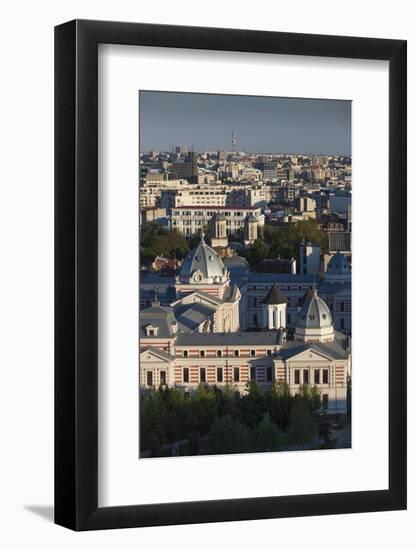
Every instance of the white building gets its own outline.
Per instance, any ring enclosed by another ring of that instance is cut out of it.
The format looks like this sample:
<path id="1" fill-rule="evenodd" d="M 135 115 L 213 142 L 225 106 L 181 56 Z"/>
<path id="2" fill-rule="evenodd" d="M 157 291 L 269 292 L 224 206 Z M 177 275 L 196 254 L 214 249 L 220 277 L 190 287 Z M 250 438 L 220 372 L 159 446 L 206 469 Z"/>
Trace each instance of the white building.
<path id="1" fill-rule="evenodd" d="M 187 237 L 191 237 L 196 234 L 199 234 L 204 227 L 208 225 L 212 218 L 219 212 L 223 213 L 226 218 L 226 227 L 227 235 L 237 235 L 243 232 L 246 217 L 252 214 L 256 219 L 257 226 L 264 226 L 264 216 L 259 207 L 244 207 L 240 208 L 234 207 L 220 207 L 215 205 L 205 206 L 185 206 L 173 208 L 171 212 L 171 228 L 176 229 Z"/>

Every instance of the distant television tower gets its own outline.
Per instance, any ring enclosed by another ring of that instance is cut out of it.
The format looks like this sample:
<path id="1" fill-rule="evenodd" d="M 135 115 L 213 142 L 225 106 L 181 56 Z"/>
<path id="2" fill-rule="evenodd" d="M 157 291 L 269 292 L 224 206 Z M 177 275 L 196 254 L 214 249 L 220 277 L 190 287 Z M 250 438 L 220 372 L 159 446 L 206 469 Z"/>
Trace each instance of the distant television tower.
<path id="1" fill-rule="evenodd" d="M 232 147 L 232 153 L 237 153 L 237 133 L 235 128 L 233 128 L 232 131 L 232 143 L 231 141 Z"/>

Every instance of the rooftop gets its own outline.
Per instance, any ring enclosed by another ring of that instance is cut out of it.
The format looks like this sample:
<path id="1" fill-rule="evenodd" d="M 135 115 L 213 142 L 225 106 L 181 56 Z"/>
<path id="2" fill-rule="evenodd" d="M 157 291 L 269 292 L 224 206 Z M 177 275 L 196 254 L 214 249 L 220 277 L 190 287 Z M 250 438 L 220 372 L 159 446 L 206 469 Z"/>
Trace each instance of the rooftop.
<path id="1" fill-rule="evenodd" d="M 339 333 L 335 332 L 335 340 L 328 342 L 320 342 L 308 343 L 298 340 L 288 341 L 283 344 L 279 352 L 279 358 L 288 359 L 305 351 L 310 349 L 326 356 L 332 359 L 345 359 L 348 357 L 349 353 L 344 345 L 346 341 L 346 337 Z"/>
<path id="2" fill-rule="evenodd" d="M 282 292 L 278 287 L 274 285 L 270 290 L 263 301 L 264 304 L 272 305 L 277 304 L 284 304 L 288 303 L 288 300 Z"/>
<path id="3" fill-rule="evenodd" d="M 317 276 L 310 274 L 298 274 L 284 273 L 260 273 L 250 272 L 249 275 L 248 283 L 257 282 L 264 282 L 294 284 L 302 283 L 313 284 Z"/>
<path id="4" fill-rule="evenodd" d="M 281 340 L 281 333 L 277 331 L 262 331 L 254 332 L 232 333 L 199 333 L 179 334 L 176 340 L 176 346 L 202 346 L 206 347 L 213 346 L 259 346 L 268 345 L 270 346 L 279 345 Z"/>

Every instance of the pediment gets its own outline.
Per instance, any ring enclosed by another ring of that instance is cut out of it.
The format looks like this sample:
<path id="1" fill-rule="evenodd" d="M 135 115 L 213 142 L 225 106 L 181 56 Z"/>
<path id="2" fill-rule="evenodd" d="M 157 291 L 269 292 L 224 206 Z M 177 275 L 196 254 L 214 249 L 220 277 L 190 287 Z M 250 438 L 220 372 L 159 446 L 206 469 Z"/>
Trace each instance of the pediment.
<path id="1" fill-rule="evenodd" d="M 166 364 L 171 362 L 175 359 L 166 352 L 160 350 L 148 348 L 143 350 L 140 354 L 140 358 L 141 362 L 148 362 Z"/>
<path id="2" fill-rule="evenodd" d="M 313 362 L 332 361 L 331 357 L 312 349 L 308 349 L 295 354 L 295 355 L 288 357 L 287 361 L 293 361 L 308 362 L 312 363 Z"/>
<path id="3" fill-rule="evenodd" d="M 218 306 L 219 300 L 205 293 L 196 291 L 196 292 L 187 293 L 186 295 L 171 304 L 172 307 L 182 304 L 188 304 L 199 303 L 206 304 L 210 306 Z"/>

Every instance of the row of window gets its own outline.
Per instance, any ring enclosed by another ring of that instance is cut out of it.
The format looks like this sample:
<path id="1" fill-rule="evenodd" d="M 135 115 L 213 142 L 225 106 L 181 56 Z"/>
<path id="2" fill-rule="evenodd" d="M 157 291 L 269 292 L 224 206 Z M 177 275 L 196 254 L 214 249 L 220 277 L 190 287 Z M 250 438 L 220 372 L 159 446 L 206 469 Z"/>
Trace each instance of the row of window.
<path id="1" fill-rule="evenodd" d="M 224 380 L 224 370 L 221 366 L 216 369 L 216 381 L 221 384 Z M 207 379 L 206 376 L 206 368 L 202 366 L 199 370 L 199 380 L 201 383 L 205 383 Z M 237 383 L 240 382 L 240 367 L 233 367 L 233 381 Z M 183 367 L 183 383 L 189 383 L 190 379 L 190 371 L 188 367 Z M 232 374 L 232 372 L 229 373 Z"/>
<path id="2" fill-rule="evenodd" d="M 310 369 L 294 369 L 294 384 L 310 384 Z M 314 384 L 329 384 L 329 369 L 314 369 L 313 374 L 313 380 Z"/>
<path id="3" fill-rule="evenodd" d="M 210 217 L 214 216 L 217 212 L 205 211 L 183 211 L 173 210 L 172 213 L 173 216 L 206 216 Z M 242 217 L 247 215 L 247 211 L 243 210 L 241 211 L 233 211 L 235 212 L 225 211 L 224 214 L 227 217 Z"/>
<path id="4" fill-rule="evenodd" d="M 294 369 L 294 384 L 301 384 L 301 379 L 303 384 L 310 384 L 310 373 L 309 369 Z M 329 369 L 314 369 L 313 376 L 314 384 L 329 384 Z M 224 379 L 224 368 L 219 366 L 216 370 L 216 381 L 219 383 L 223 383 Z M 233 374 L 233 381 L 236 383 L 240 382 L 240 367 L 233 367 L 233 371 L 229 374 Z M 154 375 L 153 371 L 147 371 L 146 376 L 146 382 L 148 386 L 154 386 Z M 190 383 L 190 369 L 187 367 L 183 367 L 183 383 Z M 205 383 L 207 379 L 205 366 L 199 369 L 199 381 Z M 167 381 L 167 376 L 166 371 L 160 371 L 159 382 L 160 385 L 166 385 Z M 273 376 L 273 372 L 272 367 L 266 367 L 266 382 L 272 382 Z M 251 366 L 250 373 L 251 380 L 256 380 L 256 368 Z"/>
<path id="5" fill-rule="evenodd" d="M 216 350 L 216 356 L 219 357 L 226 357 L 231 356 L 229 352 L 225 350 Z M 240 355 L 240 350 L 236 349 L 237 350 L 232 350 L 233 352 L 232 356 L 237 357 L 241 356 Z M 203 358 L 206 357 L 206 351 L 204 350 L 199 350 L 199 357 Z M 182 355 L 183 357 L 188 358 L 189 356 L 189 351 L 187 350 L 183 350 Z M 256 356 L 256 351 L 258 350 L 251 349 L 250 354 L 251 358 Z M 267 356 L 271 356 L 273 351 L 269 348 L 266 352 Z"/>

